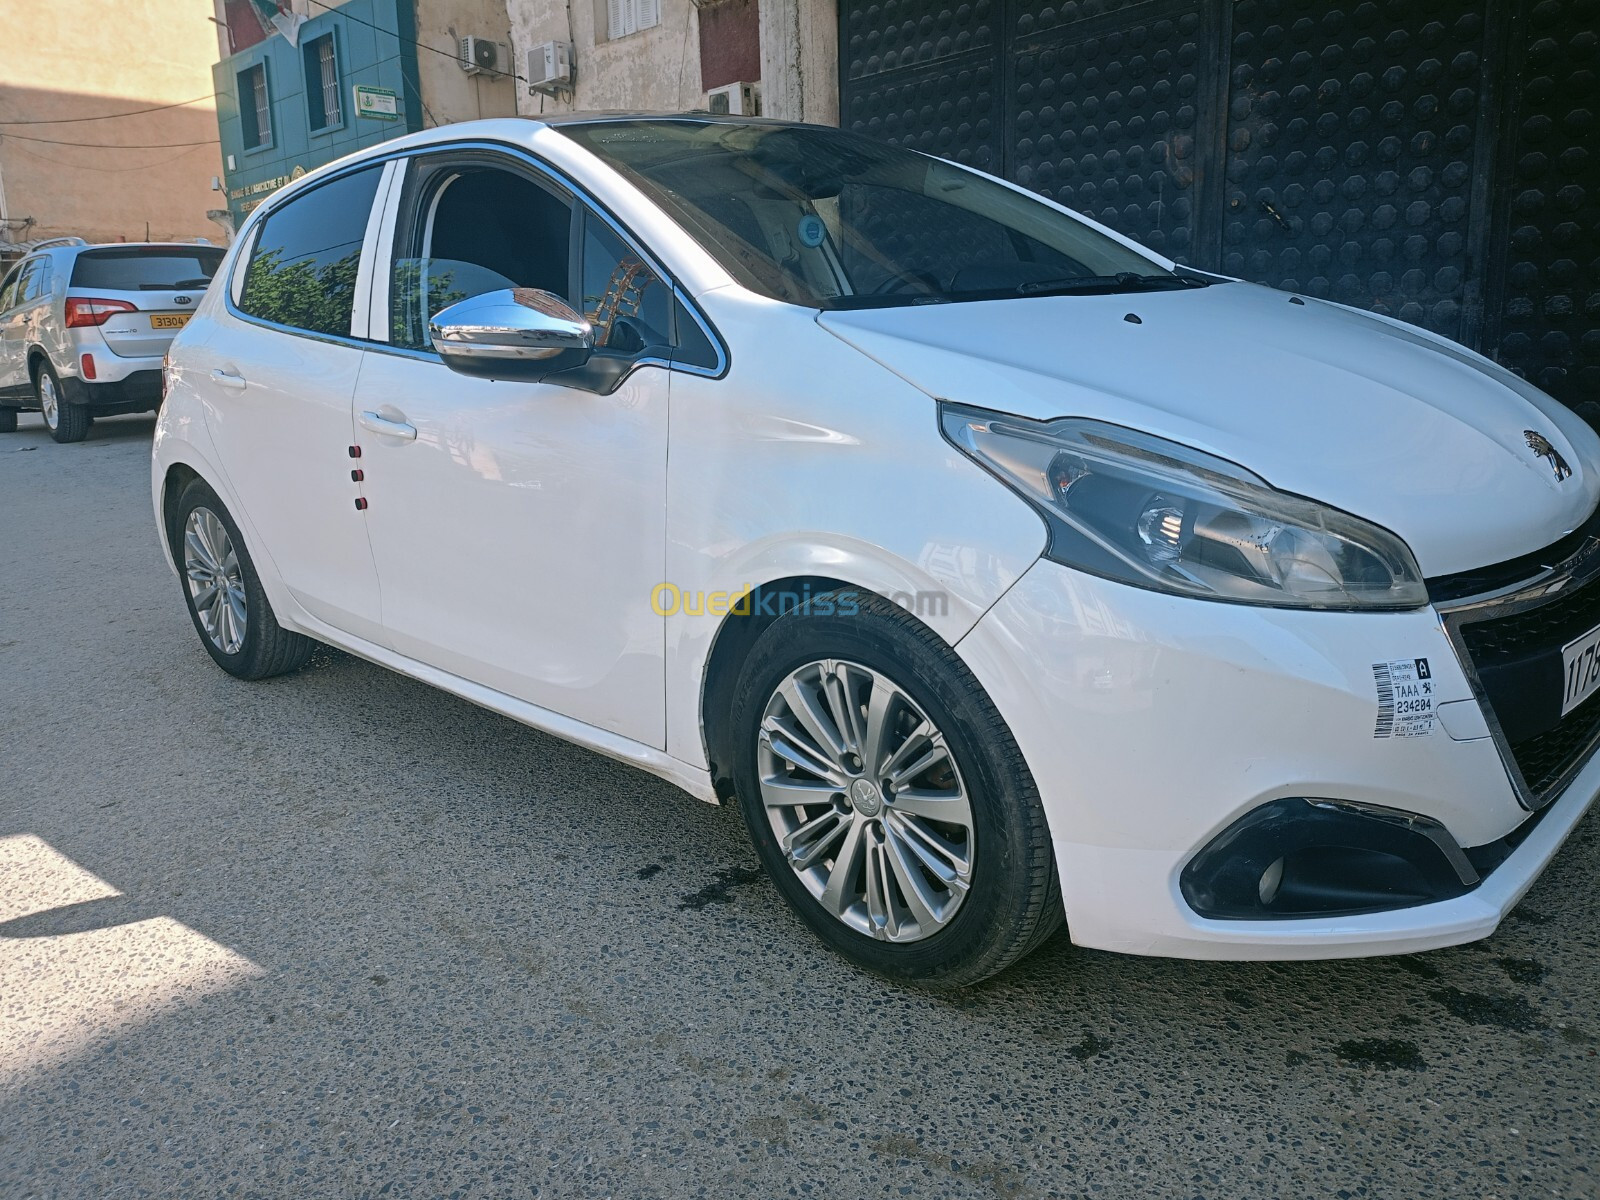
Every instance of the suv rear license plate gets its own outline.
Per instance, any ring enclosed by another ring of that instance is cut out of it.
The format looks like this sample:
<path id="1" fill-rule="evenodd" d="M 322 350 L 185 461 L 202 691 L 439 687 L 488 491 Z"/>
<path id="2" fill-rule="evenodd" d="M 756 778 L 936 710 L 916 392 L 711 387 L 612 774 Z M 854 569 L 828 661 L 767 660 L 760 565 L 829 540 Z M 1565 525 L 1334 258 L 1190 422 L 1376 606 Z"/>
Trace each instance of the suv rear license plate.
<path id="1" fill-rule="evenodd" d="M 181 329 L 190 321 L 191 314 L 159 314 L 151 315 L 150 320 L 153 329 Z"/>
<path id="2" fill-rule="evenodd" d="M 1563 717 L 1600 689 L 1600 626 L 1568 644 L 1563 648 L 1565 680 L 1565 688 L 1561 713 Z"/>

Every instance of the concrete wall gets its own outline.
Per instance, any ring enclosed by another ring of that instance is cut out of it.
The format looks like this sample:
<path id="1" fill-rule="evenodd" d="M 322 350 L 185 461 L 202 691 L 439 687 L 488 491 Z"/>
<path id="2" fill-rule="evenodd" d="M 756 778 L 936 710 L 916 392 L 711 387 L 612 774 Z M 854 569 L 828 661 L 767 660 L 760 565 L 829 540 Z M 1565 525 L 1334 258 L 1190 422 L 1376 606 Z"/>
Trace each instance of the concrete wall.
<path id="1" fill-rule="evenodd" d="M 677 111 L 705 106 L 705 97 L 700 88 L 699 17 L 691 0 L 661 0 L 661 22 L 657 26 L 613 40 L 607 37 L 605 0 L 571 0 L 570 9 L 566 0 L 508 0 L 507 7 L 516 47 L 518 70 L 523 74 L 528 47 L 547 40 L 570 41 L 574 47 L 577 86 L 570 99 L 528 94 L 526 87 L 517 87 L 520 113 L 610 110 Z"/>
<path id="2" fill-rule="evenodd" d="M 606 39 L 606 0 L 547 0 L 507 0 L 520 71 L 528 47 L 544 40 L 570 41 L 575 48 L 576 88 L 570 98 L 529 95 L 524 87 L 517 88 L 521 113 L 611 110 L 680 111 L 705 108 L 708 100 L 702 84 L 717 73 L 719 47 L 702 42 L 702 11 L 690 0 L 661 0 L 662 20 L 657 27 L 614 40 Z M 838 122 L 837 11 L 835 0 L 759 0 L 760 68 L 764 115 L 832 124 Z M 706 37 L 715 36 L 717 7 L 705 5 Z M 753 3 L 757 0 L 723 0 L 724 4 Z M 702 79 L 702 57 L 711 74 Z"/>
<path id="3" fill-rule="evenodd" d="M 224 207 L 210 183 L 221 171 L 211 72 L 218 45 L 211 0 L 54 0 L 46 3 L 0 2 L 0 123 L 93 117 L 199 99 L 199 103 L 115 119 L 0 126 L 0 241 L 71 235 L 99 241 L 164 239 L 224 238 L 223 229 L 206 218 L 207 211 Z"/>
<path id="4" fill-rule="evenodd" d="M 505 0 L 416 0 L 417 39 L 426 49 L 418 49 L 417 66 L 422 96 L 428 112 L 423 115 L 426 126 L 473 119 L 517 115 L 517 86 L 515 79 L 463 72 L 454 59 L 462 36 L 480 36 L 510 46 L 510 31 Z M 512 66 L 514 72 L 521 73 L 521 66 Z"/>
<path id="5" fill-rule="evenodd" d="M 786 119 L 833 125 L 839 123 L 838 14 L 836 0 L 761 0 L 760 19 L 764 115 Z"/>

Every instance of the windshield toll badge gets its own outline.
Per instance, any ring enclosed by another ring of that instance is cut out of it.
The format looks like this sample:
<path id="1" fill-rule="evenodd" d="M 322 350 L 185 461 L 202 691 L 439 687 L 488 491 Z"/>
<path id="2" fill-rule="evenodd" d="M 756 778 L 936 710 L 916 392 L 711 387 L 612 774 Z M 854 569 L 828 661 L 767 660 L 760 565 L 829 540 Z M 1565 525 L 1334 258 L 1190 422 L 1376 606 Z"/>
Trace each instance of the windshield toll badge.
<path id="1" fill-rule="evenodd" d="M 1572 470 L 1564 458 L 1543 435 L 1533 430 L 1523 430 L 1526 443 L 1537 457 L 1548 460 L 1558 482 L 1564 481 L 1571 476 Z"/>

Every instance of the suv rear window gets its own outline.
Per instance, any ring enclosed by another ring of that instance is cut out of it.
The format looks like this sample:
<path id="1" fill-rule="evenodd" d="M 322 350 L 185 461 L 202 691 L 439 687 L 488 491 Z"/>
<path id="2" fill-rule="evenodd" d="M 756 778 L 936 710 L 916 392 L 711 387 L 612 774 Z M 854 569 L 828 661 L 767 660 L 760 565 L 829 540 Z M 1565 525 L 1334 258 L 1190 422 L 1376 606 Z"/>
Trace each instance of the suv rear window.
<path id="1" fill-rule="evenodd" d="M 121 291 L 170 290 L 181 288 L 204 289 L 215 274 L 225 253 L 221 248 L 196 247 L 192 250 L 183 248 L 92 250 L 77 255 L 69 286 Z"/>

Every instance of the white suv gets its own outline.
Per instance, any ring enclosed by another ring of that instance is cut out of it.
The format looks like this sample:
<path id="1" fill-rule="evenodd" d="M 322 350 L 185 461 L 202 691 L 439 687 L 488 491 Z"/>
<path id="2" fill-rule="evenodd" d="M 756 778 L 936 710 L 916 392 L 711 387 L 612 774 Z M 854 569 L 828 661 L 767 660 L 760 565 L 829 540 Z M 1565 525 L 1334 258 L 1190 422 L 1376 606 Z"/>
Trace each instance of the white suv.
<path id="1" fill-rule="evenodd" d="M 664 777 L 703 799 L 736 800 L 776 889 L 821 939 L 858 962 L 901 980 L 958 985 L 998 971 L 1066 922 L 1076 943 L 1118 951 L 1206 958 L 1310 958 L 1414 951 L 1487 936 L 1528 888 L 1600 791 L 1600 437 L 1567 409 L 1494 364 L 1424 330 L 1315 299 L 1185 270 L 1040 197 L 972 170 L 836 130 L 733 118 L 626 116 L 450 125 L 373 147 L 287 186 L 255 212 L 173 351 L 153 456 L 153 505 L 202 645 L 223 669 L 248 680 L 295 669 L 322 640 Z"/>
<path id="2" fill-rule="evenodd" d="M 19 262 L 0 284 L 0 432 L 14 432 L 19 410 L 38 410 L 56 442 L 75 442 L 85 437 L 93 416 L 156 410 L 161 402 L 162 360 L 175 334 L 187 322 L 223 258 L 223 249 L 193 244 L 122 243 L 89 246 L 74 238 L 42 246 Z"/>

